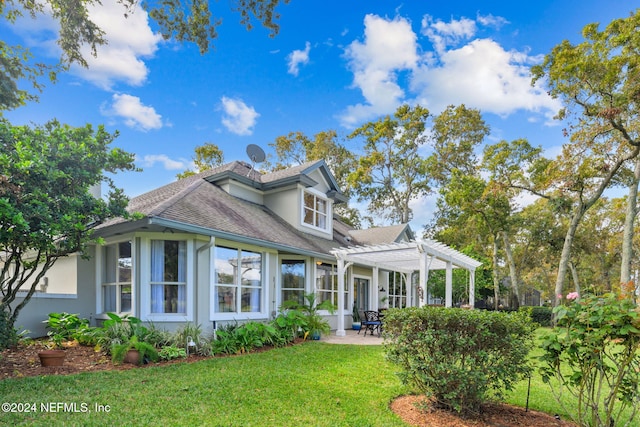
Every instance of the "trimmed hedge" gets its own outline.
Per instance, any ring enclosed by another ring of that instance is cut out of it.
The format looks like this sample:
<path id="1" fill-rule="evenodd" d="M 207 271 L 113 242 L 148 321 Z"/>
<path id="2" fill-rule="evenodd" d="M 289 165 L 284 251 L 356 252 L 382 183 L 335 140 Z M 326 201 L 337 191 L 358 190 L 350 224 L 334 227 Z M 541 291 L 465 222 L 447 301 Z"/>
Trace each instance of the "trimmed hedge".
<path id="1" fill-rule="evenodd" d="M 502 398 L 504 391 L 512 389 L 515 384 L 530 373 L 531 369 L 527 362 L 527 355 L 534 344 L 533 333 L 535 326 L 526 314 L 521 312 L 507 313 L 434 307 L 390 309 L 385 313 L 384 323 L 385 347 L 387 358 L 403 370 L 398 374 L 402 382 L 433 398 L 439 407 L 462 413 L 477 411 L 482 403 L 492 398 Z"/>
<path id="2" fill-rule="evenodd" d="M 552 325 L 552 308 L 544 306 L 527 306 L 523 307 L 520 307 L 520 311 L 526 312 L 532 321 L 543 327 L 548 327 Z"/>

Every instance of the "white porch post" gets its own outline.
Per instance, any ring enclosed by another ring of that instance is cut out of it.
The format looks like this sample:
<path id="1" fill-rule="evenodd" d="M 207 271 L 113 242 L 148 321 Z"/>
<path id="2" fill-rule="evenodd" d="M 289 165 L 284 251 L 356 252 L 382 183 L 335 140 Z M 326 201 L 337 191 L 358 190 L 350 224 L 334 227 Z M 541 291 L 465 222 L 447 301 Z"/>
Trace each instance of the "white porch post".
<path id="1" fill-rule="evenodd" d="M 469 304 L 473 309 L 475 306 L 475 270 L 469 270 L 470 275 L 469 278 L 470 282 L 469 287 L 470 285 L 469 296 Z"/>
<path id="2" fill-rule="evenodd" d="M 370 309 L 376 311 L 379 309 L 379 300 L 380 296 L 379 291 L 379 267 L 373 267 L 372 274 L 373 274 L 372 281 L 373 291 L 372 295 L 374 295 L 374 301 L 370 305 Z"/>
<path id="3" fill-rule="evenodd" d="M 417 299 L 417 306 L 420 307 L 424 306 L 429 301 L 426 301 L 428 297 L 427 292 L 427 288 L 426 284 L 427 280 L 427 253 L 423 251 L 420 251 L 420 255 L 419 264 L 420 268 L 419 275 L 419 281 L 418 285 L 422 292 L 418 292 Z M 420 294 L 423 294 L 421 299 Z"/>
<path id="4" fill-rule="evenodd" d="M 337 259 L 338 269 L 338 306 L 337 311 L 338 317 L 336 335 L 339 336 L 345 336 L 346 334 L 344 323 L 344 301 L 345 279 L 345 263 L 343 259 L 339 258 Z"/>
<path id="5" fill-rule="evenodd" d="M 447 260 L 446 266 L 446 270 L 445 293 L 445 307 L 452 307 L 452 262 Z"/>

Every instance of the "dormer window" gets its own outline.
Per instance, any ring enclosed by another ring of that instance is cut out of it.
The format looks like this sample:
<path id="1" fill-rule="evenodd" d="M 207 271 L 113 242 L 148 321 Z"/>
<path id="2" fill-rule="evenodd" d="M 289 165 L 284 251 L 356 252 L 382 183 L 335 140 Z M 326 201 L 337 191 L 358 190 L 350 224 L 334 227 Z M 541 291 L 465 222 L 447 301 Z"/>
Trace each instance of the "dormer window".
<path id="1" fill-rule="evenodd" d="M 328 199 L 305 189 L 303 199 L 303 224 L 323 230 L 327 230 L 329 223 L 329 210 L 330 204 Z"/>

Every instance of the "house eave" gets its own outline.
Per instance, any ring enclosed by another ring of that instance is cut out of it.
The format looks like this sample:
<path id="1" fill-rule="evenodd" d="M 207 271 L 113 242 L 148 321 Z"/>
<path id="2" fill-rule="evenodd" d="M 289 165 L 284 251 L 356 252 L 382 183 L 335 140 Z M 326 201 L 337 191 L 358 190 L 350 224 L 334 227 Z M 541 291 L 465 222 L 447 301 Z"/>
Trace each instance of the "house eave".
<path id="1" fill-rule="evenodd" d="M 290 246 L 250 237 L 194 225 L 177 221 L 156 217 L 150 217 L 148 224 L 178 230 L 190 233 L 216 237 L 246 244 L 266 247 L 275 249 L 279 251 L 299 254 L 305 256 L 316 257 L 328 259 L 333 257 L 330 253 L 326 253 L 306 250 L 301 248 Z"/>

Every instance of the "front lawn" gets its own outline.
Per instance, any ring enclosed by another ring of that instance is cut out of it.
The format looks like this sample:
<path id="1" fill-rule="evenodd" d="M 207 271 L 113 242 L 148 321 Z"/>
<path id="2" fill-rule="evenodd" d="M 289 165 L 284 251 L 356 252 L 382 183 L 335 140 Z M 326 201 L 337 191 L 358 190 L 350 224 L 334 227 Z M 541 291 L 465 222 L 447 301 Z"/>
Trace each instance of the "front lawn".
<path id="1" fill-rule="evenodd" d="M 234 357 L 215 358 L 200 362 L 158 367 L 63 376 L 35 377 L 0 381 L 0 393 L 3 402 L 19 404 L 35 404 L 35 413 L 0 413 L 0 423 L 8 425 L 200 425 L 225 426 L 309 425 L 318 426 L 400 426 L 405 425 L 387 406 L 394 397 L 405 392 L 394 374 L 394 368 L 384 360 L 382 346 L 334 345 L 310 342 L 305 344 Z M 61 412 L 42 412 L 41 404 L 48 405 Z M 96 406 L 106 409 L 108 404 L 109 412 L 96 412 Z"/>
<path id="2" fill-rule="evenodd" d="M 117 371 L 108 371 L 75 375 L 19 378 L 0 381 L 0 394 L 3 402 L 14 403 L 14 409 L 22 409 L 21 413 L 0 412 L 0 425 L 201 425 L 224 426 L 406 426 L 389 408 L 389 403 L 397 396 L 409 393 L 394 374 L 396 368 L 384 360 L 383 346 L 334 345 L 309 341 L 304 344 L 244 355 L 209 359 L 205 361 Z M 538 374 L 533 373 L 529 408 L 568 418 Z M 526 401 L 527 381 L 521 381 L 506 401 L 524 408 Z M 49 414 L 43 411 L 43 406 L 50 409 Z"/>

